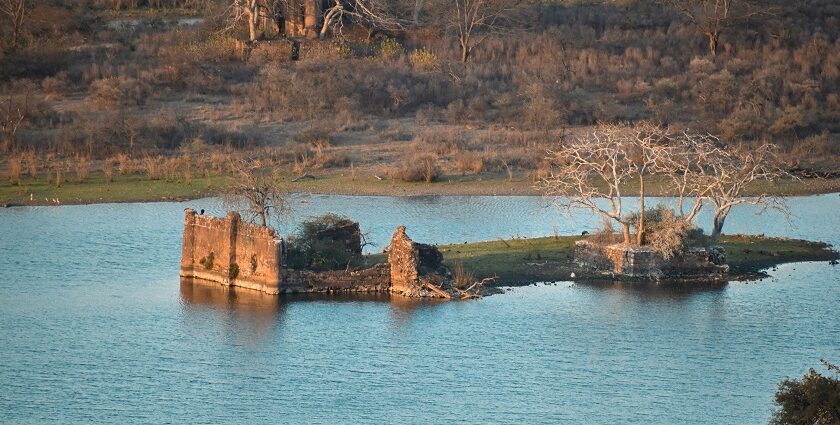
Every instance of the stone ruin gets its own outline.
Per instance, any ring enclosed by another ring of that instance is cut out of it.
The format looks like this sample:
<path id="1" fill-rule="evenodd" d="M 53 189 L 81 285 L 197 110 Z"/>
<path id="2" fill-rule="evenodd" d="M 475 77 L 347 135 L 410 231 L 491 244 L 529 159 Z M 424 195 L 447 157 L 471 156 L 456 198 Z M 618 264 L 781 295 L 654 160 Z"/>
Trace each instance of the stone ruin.
<path id="1" fill-rule="evenodd" d="M 603 246 L 583 240 L 576 242 L 574 257 L 575 265 L 585 271 L 595 272 L 612 276 L 646 279 L 660 279 L 665 278 L 684 279 L 703 278 L 720 279 L 728 273 L 729 267 L 726 263 L 725 251 L 719 246 L 709 248 L 697 247 L 690 248 L 680 256 L 665 260 L 661 254 L 650 247 L 626 246 L 621 243 Z"/>
<path id="2" fill-rule="evenodd" d="M 467 291 L 458 289 L 454 284 L 452 273 L 443 263 L 443 256 L 435 246 L 413 242 L 402 225 L 398 227 L 392 238 L 388 252 L 388 262 L 363 269 L 332 270 L 322 271 L 290 269 L 286 264 L 286 244 L 271 228 L 243 222 L 237 213 L 230 213 L 224 218 L 199 215 L 192 209 L 186 209 L 180 277 L 188 282 L 207 282 L 230 287 L 241 287 L 258 290 L 269 294 L 292 293 L 320 293 L 343 292 L 393 293 L 409 297 L 462 299 L 480 296 L 482 285 L 477 284 Z M 356 237 L 354 249 L 361 253 L 361 239 Z"/>

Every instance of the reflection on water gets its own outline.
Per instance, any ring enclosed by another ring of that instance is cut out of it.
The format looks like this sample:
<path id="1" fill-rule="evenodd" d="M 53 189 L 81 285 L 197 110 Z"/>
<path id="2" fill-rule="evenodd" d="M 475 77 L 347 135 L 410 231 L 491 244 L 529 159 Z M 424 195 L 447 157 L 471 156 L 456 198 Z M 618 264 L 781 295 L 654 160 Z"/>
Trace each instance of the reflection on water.
<path id="1" fill-rule="evenodd" d="M 209 208 L 210 199 L 187 203 L 127 204 L 0 209 L 0 358 L 0 422 L 7 423 L 548 423 L 663 423 L 749 424 L 768 422 L 777 383 L 786 376 L 800 376 L 821 358 L 840 359 L 840 284 L 835 269 L 824 263 L 783 264 L 761 283 L 697 284 L 561 283 L 514 288 L 502 294 L 463 302 L 438 302 L 372 294 L 273 296 L 246 290 L 178 283 L 183 207 Z M 434 242 L 488 240 L 515 235 L 577 234 L 598 225 L 597 217 L 585 214 L 561 215 L 534 197 L 488 197 L 412 198 L 312 196 L 308 204 L 300 204 L 284 225 L 291 229 L 306 217 L 331 210 L 357 219 L 381 249 L 398 224 L 405 224 L 416 240 Z M 792 236 L 840 244 L 840 216 L 825 213 L 840 210 L 840 198 L 835 194 L 791 199 L 798 226 L 793 228 L 772 215 L 756 219 L 749 208 L 736 211 L 727 223 L 729 231 Z"/>
<path id="2" fill-rule="evenodd" d="M 575 284 L 595 289 L 610 292 L 618 292 L 630 296 L 636 297 L 650 301 L 661 300 L 677 300 L 686 299 L 696 294 L 704 294 L 722 293 L 726 288 L 729 282 L 723 281 L 702 281 L 680 282 L 638 282 L 616 281 L 593 281 L 589 282 L 578 282 Z"/>

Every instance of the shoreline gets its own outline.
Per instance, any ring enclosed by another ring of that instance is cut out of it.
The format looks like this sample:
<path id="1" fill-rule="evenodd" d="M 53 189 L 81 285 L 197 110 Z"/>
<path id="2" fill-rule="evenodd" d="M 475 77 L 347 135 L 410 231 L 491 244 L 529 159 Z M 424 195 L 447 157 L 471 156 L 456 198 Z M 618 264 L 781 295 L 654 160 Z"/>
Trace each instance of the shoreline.
<path id="1" fill-rule="evenodd" d="M 755 281 L 769 276 L 766 271 L 782 264 L 805 262 L 828 262 L 835 265 L 840 258 L 840 253 L 829 243 L 788 238 L 737 234 L 722 236 L 720 243 L 725 249 L 730 272 L 720 279 L 665 278 L 656 280 L 612 276 L 608 273 L 583 273 L 573 264 L 575 242 L 587 236 L 553 236 L 525 239 L 500 240 L 462 244 L 439 245 L 439 249 L 444 255 L 444 263 L 452 268 L 459 264 L 473 273 L 479 279 L 496 276 L 496 280 L 488 286 L 496 287 L 511 286 L 526 286 L 534 283 L 565 281 L 582 282 L 625 281 L 631 283 L 641 282 L 658 283 L 698 283 L 744 281 Z M 371 255 L 368 259 L 375 260 L 377 255 Z"/>
<path id="2" fill-rule="evenodd" d="M 95 174 L 83 182 L 65 182 L 60 189 L 39 181 L 23 181 L 20 186 L 15 186 L 6 181 L 0 183 L 0 207 L 103 204 L 112 203 L 184 202 L 218 195 L 226 180 L 227 176 L 212 176 L 208 178 L 196 178 L 189 184 L 179 181 L 149 180 L 139 175 L 120 176 L 108 183 L 101 174 Z M 496 174 L 464 176 L 444 176 L 440 181 L 429 183 L 411 183 L 394 180 L 377 180 L 373 176 L 356 178 L 343 175 L 326 175 L 292 183 L 294 176 L 286 175 L 281 177 L 280 187 L 289 194 L 408 197 L 419 196 L 542 196 L 541 192 L 535 188 L 532 179 L 521 178 L 510 180 Z M 817 179 L 787 180 L 763 183 L 747 189 L 748 195 L 764 192 L 787 197 L 840 193 L 840 178 L 830 179 Z M 674 196 L 661 185 L 651 184 L 647 197 L 663 197 Z M 631 197 L 637 195 L 628 189 L 626 196 Z"/>

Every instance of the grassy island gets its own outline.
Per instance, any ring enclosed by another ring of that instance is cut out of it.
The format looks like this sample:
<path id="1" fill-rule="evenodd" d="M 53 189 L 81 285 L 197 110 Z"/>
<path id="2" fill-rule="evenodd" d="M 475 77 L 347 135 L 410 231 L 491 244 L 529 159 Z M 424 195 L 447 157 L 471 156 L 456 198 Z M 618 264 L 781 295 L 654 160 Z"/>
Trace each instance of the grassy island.
<path id="1" fill-rule="evenodd" d="M 503 240 L 438 246 L 444 255 L 445 263 L 453 268 L 458 264 L 471 271 L 479 278 L 497 276 L 493 286 L 530 284 L 536 282 L 563 280 L 575 280 L 570 278 L 572 272 L 576 273 L 578 279 L 596 279 L 603 276 L 582 275 L 573 265 L 575 242 L 586 236 L 559 236 L 528 239 Z M 724 235 L 721 239 L 721 244 L 726 249 L 730 273 L 730 280 L 749 280 L 767 276 L 763 271 L 783 263 L 814 261 L 837 261 L 838 253 L 828 244 L 803 240 L 745 235 Z M 369 260 L 378 261 L 381 255 L 374 255 Z"/>

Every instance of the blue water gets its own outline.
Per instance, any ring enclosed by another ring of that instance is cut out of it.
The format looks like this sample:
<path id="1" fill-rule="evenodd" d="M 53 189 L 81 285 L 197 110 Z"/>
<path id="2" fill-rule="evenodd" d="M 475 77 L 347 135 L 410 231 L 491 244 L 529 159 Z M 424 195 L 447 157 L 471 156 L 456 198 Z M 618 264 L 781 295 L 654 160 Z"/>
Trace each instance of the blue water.
<path id="1" fill-rule="evenodd" d="M 506 293 L 468 302 L 427 303 L 387 297 L 278 298 L 248 291 L 225 292 L 213 287 L 181 285 L 177 277 L 184 206 L 218 211 L 214 199 L 186 203 L 124 204 L 0 209 L 0 423 L 549 423 L 663 423 L 743 424 L 766 423 L 773 409 L 773 393 L 781 378 L 799 376 L 825 358 L 840 361 L 840 281 L 837 268 L 826 263 L 799 263 L 779 267 L 765 281 L 717 286 L 594 285 L 562 283 L 513 288 Z M 564 215 L 534 197 L 435 197 L 413 198 L 317 196 L 295 199 L 293 212 L 279 226 L 286 232 L 306 217 L 333 210 L 359 220 L 378 252 L 398 224 L 405 224 L 415 241 L 456 242 L 570 233 L 597 228 L 599 220 L 588 214 Z M 777 215 L 754 216 L 755 210 L 738 210 L 727 223 L 727 231 L 789 235 L 840 244 L 840 195 L 791 198 L 792 224 Z"/>

